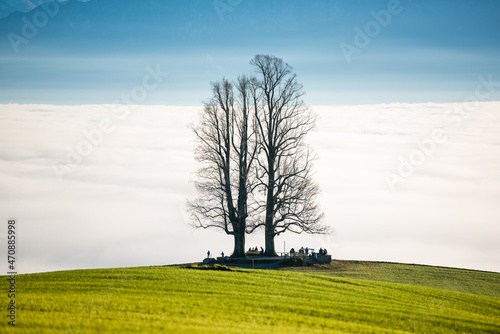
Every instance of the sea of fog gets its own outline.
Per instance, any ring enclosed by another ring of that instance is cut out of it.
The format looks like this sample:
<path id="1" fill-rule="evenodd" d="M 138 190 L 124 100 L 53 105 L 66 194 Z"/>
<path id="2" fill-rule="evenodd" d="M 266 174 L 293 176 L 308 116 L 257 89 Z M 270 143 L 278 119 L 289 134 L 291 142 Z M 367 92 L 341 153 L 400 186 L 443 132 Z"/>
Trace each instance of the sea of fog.
<path id="1" fill-rule="evenodd" d="M 185 200 L 194 196 L 193 180 L 197 166 L 193 156 L 194 136 L 188 125 L 196 122 L 201 107 L 91 105 L 75 106 L 28 105 L 0 104 L 0 256 L 5 260 L 7 251 L 7 222 L 10 217 L 17 220 L 17 271 L 25 273 L 68 269 L 157 265 L 201 261 L 209 250 L 215 255 L 232 251 L 232 237 L 213 230 L 195 230 L 188 225 Z M 474 104 L 394 104 L 351 106 L 314 106 L 310 108 L 318 115 L 317 128 L 307 136 L 307 141 L 317 153 L 315 178 L 321 189 L 319 201 L 325 213 L 325 222 L 336 230 L 331 236 L 283 234 L 276 239 L 277 251 L 294 247 L 327 248 L 334 258 L 416 263 L 477 269 L 500 272 L 500 102 L 482 102 Z M 263 231 L 258 231 L 247 238 L 247 247 L 263 246 Z M 0 266 L 0 274 L 8 271 L 6 263 Z"/>

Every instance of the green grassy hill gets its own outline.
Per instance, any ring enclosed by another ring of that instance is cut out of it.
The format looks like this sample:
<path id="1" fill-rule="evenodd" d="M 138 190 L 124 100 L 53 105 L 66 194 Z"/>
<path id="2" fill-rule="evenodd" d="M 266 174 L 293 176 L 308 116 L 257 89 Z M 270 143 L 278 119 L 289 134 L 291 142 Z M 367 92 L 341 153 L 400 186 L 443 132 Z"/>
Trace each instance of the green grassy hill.
<path id="1" fill-rule="evenodd" d="M 1 316 L 0 333 L 149 333 L 154 332 L 177 333 L 339 333 L 343 332 L 374 333 L 407 333 L 411 332 L 430 333 L 500 333 L 500 298 L 412 285 L 329 276 L 324 274 L 265 270 L 201 270 L 172 267 L 146 267 L 118 269 L 82 270 L 24 275 L 17 276 L 17 327 L 7 327 L 7 317 Z M 3 276 L 0 290 L 7 291 L 7 280 Z"/>
<path id="2" fill-rule="evenodd" d="M 500 274 L 498 273 L 472 270 L 412 264 L 391 263 L 385 262 L 355 261 L 333 260 L 331 265 L 323 265 L 311 267 L 291 268 L 285 268 L 284 270 L 341 277 L 355 278 L 378 281 L 408 284 L 414 285 L 431 287 L 466 293 L 470 293 L 500 298 Z"/>

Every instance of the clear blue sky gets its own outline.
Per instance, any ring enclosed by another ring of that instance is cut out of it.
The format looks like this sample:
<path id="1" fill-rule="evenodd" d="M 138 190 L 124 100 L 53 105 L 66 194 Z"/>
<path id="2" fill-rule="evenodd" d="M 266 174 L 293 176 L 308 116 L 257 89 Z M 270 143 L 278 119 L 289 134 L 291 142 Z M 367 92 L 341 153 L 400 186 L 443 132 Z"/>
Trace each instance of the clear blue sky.
<path id="1" fill-rule="evenodd" d="M 113 0 L 61 1 L 52 16 L 40 4 L 47 0 L 0 0 L 0 103 L 94 104 L 111 103 L 141 83 L 146 73 L 145 68 L 158 66 L 170 75 L 141 104 L 197 105 L 210 96 L 209 83 L 225 76 L 232 78 L 252 70 L 248 63 L 256 53 L 270 54 L 280 57 L 293 66 L 306 91 L 305 103 L 316 105 L 361 104 L 399 102 L 460 102 L 473 93 L 478 83 L 478 77 L 491 75 L 494 81 L 500 81 L 500 1 L 450 0 L 446 1 L 416 0 L 401 0 L 395 13 L 381 26 L 370 13 L 387 10 L 391 1 L 293 0 L 267 1 L 256 0 L 140 1 Z M 356 26 L 364 32 L 368 24 L 372 29 L 369 45 L 358 44 L 358 54 L 352 54 L 351 61 L 347 61 L 340 46 L 343 42 L 355 47 Z M 27 23 L 40 25 L 36 33 L 26 27 Z M 488 100 L 500 100 L 498 87 Z M 18 45 L 13 47 L 12 38 L 25 38 Z"/>

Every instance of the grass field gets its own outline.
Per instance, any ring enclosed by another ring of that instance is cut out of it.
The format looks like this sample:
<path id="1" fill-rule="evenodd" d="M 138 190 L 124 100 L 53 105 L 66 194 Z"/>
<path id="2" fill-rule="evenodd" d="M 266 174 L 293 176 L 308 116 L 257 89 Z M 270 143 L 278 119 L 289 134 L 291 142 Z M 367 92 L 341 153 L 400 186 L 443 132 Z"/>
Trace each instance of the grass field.
<path id="1" fill-rule="evenodd" d="M 311 267 L 291 268 L 287 268 L 283 270 L 316 274 L 320 274 L 338 277 L 344 277 L 407 284 L 437 288 L 460 292 L 470 293 L 500 298 L 500 273 L 461 269 L 410 264 L 379 262 L 333 260 L 331 265 L 323 265 Z"/>
<path id="2" fill-rule="evenodd" d="M 7 318 L 1 315 L 0 333 L 147 333 L 154 332 L 177 333 L 335 333 L 340 332 L 377 333 L 500 333 L 500 298 L 452 291 L 436 288 L 331 276 L 323 274 L 265 270 L 201 270 L 172 267 L 144 267 L 138 268 L 82 270 L 23 275 L 17 276 L 17 310 L 16 329 L 7 325 Z M 7 291 L 7 280 L 2 276 L 1 291 Z M 3 300 L 8 301 L 6 292 Z"/>

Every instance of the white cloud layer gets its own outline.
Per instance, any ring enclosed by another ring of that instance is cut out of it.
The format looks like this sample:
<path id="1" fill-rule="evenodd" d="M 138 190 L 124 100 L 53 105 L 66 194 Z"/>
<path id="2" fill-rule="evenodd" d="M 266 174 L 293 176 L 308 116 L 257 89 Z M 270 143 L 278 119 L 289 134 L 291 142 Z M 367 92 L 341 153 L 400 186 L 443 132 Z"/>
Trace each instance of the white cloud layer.
<path id="1" fill-rule="evenodd" d="M 18 218 L 18 270 L 23 273 L 64 269 L 156 265 L 200 261 L 209 249 L 214 254 L 232 251 L 232 238 L 216 231 L 193 230 L 187 225 L 184 202 L 195 193 L 191 182 L 197 167 L 192 155 L 194 138 L 187 125 L 197 120 L 198 107 L 139 106 L 126 115 L 120 107 L 103 105 L 65 106 L 7 104 L 0 107 L 0 255 L 5 259 L 7 218 Z M 483 102 L 465 110 L 462 104 L 400 104 L 330 107 L 312 107 L 319 114 L 318 126 L 307 138 L 320 157 L 316 163 L 316 178 L 322 189 L 320 200 L 328 222 L 337 232 L 332 236 L 282 235 L 275 241 L 279 252 L 285 247 L 326 247 L 335 258 L 406 262 L 500 271 L 500 245 L 497 240 L 500 233 L 500 102 Z M 263 233 L 248 236 L 247 246 L 263 246 Z M 442 142 L 429 144 L 435 129 L 443 132 Z M 105 118 L 112 131 L 98 135 L 99 125 Z M 65 162 L 75 163 L 78 150 L 86 155 L 70 169 Z M 427 143 L 428 155 L 421 151 L 421 143 Z M 88 146 L 89 138 L 99 144 Z M 386 179 L 392 175 L 392 189 Z M 408 161 L 405 168 L 401 168 L 402 160 Z M 59 170 L 60 181 L 53 167 Z"/>

